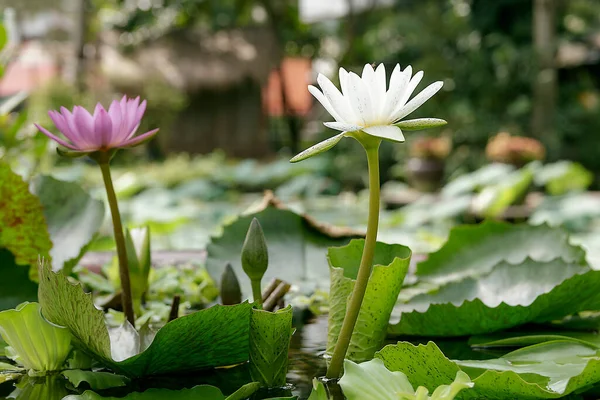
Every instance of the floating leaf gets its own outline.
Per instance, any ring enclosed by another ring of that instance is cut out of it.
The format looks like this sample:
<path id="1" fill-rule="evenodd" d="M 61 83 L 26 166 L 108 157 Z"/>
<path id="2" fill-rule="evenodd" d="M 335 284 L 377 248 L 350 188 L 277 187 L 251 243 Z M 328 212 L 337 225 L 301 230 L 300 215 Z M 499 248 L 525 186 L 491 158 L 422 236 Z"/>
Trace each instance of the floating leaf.
<path id="1" fill-rule="evenodd" d="M 372 270 L 356 325 L 354 329 L 346 357 L 351 360 L 358 361 L 365 361 L 372 358 L 373 354 L 381 347 L 385 339 L 389 318 L 403 283 L 410 262 L 411 252 L 409 248 L 401 245 L 390 245 L 378 242 L 375 249 L 374 266 Z M 345 316 L 348 300 L 355 285 L 365 240 L 354 239 L 346 246 L 329 248 L 328 257 L 331 267 L 331 277 L 329 323 L 327 353 L 332 355 Z"/>
<path id="2" fill-rule="evenodd" d="M 227 263 L 231 264 L 238 277 L 245 277 L 240 260 L 242 247 L 249 226 L 253 218 L 257 218 L 263 229 L 268 247 L 269 267 L 262 281 L 267 282 L 275 278 L 280 278 L 298 285 L 308 285 L 312 287 L 329 281 L 329 274 L 325 254 L 327 247 L 344 245 L 353 237 L 358 237 L 357 232 L 325 225 L 321 225 L 309 218 L 286 209 L 272 194 L 267 194 L 261 204 L 251 213 L 240 217 L 234 222 L 224 227 L 222 236 L 211 239 L 211 243 L 207 247 L 207 261 L 206 266 L 213 279 L 218 282 Z M 244 298 L 249 298 L 252 292 L 249 280 L 239 278 Z"/>
<path id="3" fill-rule="evenodd" d="M 537 185 L 545 186 L 548 193 L 554 196 L 566 194 L 571 191 L 581 191 L 585 190 L 593 183 L 594 177 L 593 173 L 589 171 L 579 163 L 568 161 L 559 161 L 559 162 L 548 164 L 536 172 L 535 180 Z"/>
<path id="4" fill-rule="evenodd" d="M 474 192 L 482 187 L 486 185 L 491 185 L 499 181 L 512 171 L 514 171 L 515 168 L 507 164 L 499 163 L 494 163 L 487 165 L 474 172 L 462 175 L 449 182 L 441 191 L 442 197 L 454 197 L 458 195 L 470 193 Z"/>
<path id="5" fill-rule="evenodd" d="M 25 303 L 12 310 L 7 310 L 0 312 L 0 334 L 10 347 L 10 358 L 27 369 L 39 372 L 57 371 L 61 369 L 71 349 L 71 334 L 67 329 L 53 325 L 42 317 L 39 303 Z"/>
<path id="6" fill-rule="evenodd" d="M 45 217 L 53 244 L 50 254 L 52 258 L 53 271 L 57 271 L 64 268 L 67 274 L 82 256 L 87 245 L 91 242 L 101 226 L 104 218 L 104 205 L 102 201 L 94 199 L 88 194 L 76 183 L 61 181 L 46 175 L 39 175 L 32 180 L 30 186 L 32 192 L 38 196 L 43 207 Z"/>
<path id="7" fill-rule="evenodd" d="M 473 210 L 474 212 L 487 218 L 495 218 L 500 217 L 508 207 L 514 204 L 519 200 L 524 198 L 533 180 L 533 172 L 528 168 L 524 168 L 506 175 L 502 180 L 492 185 L 486 186 L 473 200 Z"/>
<path id="8" fill-rule="evenodd" d="M 401 314 L 400 323 L 390 326 L 390 334 L 397 335 L 441 336 L 459 336 L 492 332 L 513 327 L 530 322 L 543 322 L 561 318 L 580 311 L 600 309 L 600 296 L 597 289 L 600 285 L 600 271 L 595 271 L 584 265 L 568 263 L 558 258 L 548 262 L 537 262 L 527 258 L 524 262 L 515 265 L 503 262 L 495 266 L 489 274 L 481 277 L 464 279 L 441 286 L 435 292 L 419 294 L 406 303 L 397 305 L 395 312 Z"/>
<path id="9" fill-rule="evenodd" d="M 107 372 L 87 371 L 77 369 L 75 370 L 66 370 L 61 373 L 72 383 L 74 387 L 79 387 L 82 382 L 86 382 L 92 390 L 101 390 L 110 388 L 126 386 L 129 381 L 128 377 Z"/>
<path id="10" fill-rule="evenodd" d="M 0 161 L 0 249 L 5 248 L 14 255 L 16 265 L 30 266 L 30 276 L 34 278 L 37 276 L 37 261 L 39 257 L 50 258 L 49 253 L 52 246 L 49 235 L 40 200 L 29 192 L 28 186 L 19 175 L 15 174 L 6 163 Z"/>
<path id="11" fill-rule="evenodd" d="M 129 377 L 137 377 L 197 370 L 240 363 L 248 360 L 249 324 L 251 305 L 247 303 L 233 306 L 215 306 L 171 321 L 158 331 L 154 339 L 148 348 L 139 354 L 119 362 L 112 359 L 110 339 L 102 311 L 95 308 L 90 294 L 85 294 L 80 285 L 72 285 L 63 274 L 52 272 L 47 265 L 40 266 L 40 282 L 39 297 L 44 316 L 50 321 L 68 328 L 81 348 L 95 355 L 99 360 L 112 369 Z"/>
<path id="12" fill-rule="evenodd" d="M 504 332 L 493 334 L 474 336 L 469 339 L 469 345 L 476 348 L 522 347 L 556 340 L 567 341 L 571 341 L 600 349 L 600 337 L 597 333 L 569 331 L 547 332 L 540 331 L 528 333 L 521 331 L 516 332 Z"/>
<path id="13" fill-rule="evenodd" d="M 583 262 L 586 253 L 578 246 L 570 245 L 567 232 L 559 228 L 551 228 L 545 225 L 535 226 L 524 224 L 513 224 L 491 221 L 487 221 L 477 225 L 464 225 L 453 228 L 446 243 L 437 251 L 429 255 L 428 259 L 418 264 L 416 272 L 420 279 L 438 284 L 484 275 L 490 272 L 493 267 L 501 261 L 506 261 L 512 264 L 519 264 L 527 258 L 542 262 L 560 258 L 569 263 L 578 263 Z"/>
<path id="14" fill-rule="evenodd" d="M 254 380 L 268 387 L 280 387 L 285 385 L 288 365 L 288 353 L 292 331 L 292 321 L 293 311 L 291 305 L 275 312 L 271 312 L 257 309 L 253 309 L 250 321 L 250 350 L 249 354 L 251 375 Z"/>

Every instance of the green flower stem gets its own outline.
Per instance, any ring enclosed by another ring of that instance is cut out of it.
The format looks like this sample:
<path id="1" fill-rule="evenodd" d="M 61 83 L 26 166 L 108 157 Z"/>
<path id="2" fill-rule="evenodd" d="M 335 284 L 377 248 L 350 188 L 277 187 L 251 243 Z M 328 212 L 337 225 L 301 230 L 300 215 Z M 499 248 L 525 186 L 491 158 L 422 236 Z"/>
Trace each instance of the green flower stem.
<path id="1" fill-rule="evenodd" d="M 98 162 L 101 170 L 107 194 L 108 201 L 111 211 L 115 239 L 118 257 L 122 296 L 122 305 L 127 320 L 135 327 L 135 320 L 133 307 L 131 287 L 125 241 L 121 219 L 118 204 L 111 177 L 110 169 L 108 160 L 102 160 Z"/>
<path id="2" fill-rule="evenodd" d="M 366 151 L 368 163 L 369 177 L 369 207 L 368 222 L 365 242 L 361 261 L 354 288 L 347 308 L 346 313 L 330 363 L 325 376 L 330 379 L 336 379 L 340 377 L 342 370 L 344 359 L 346 355 L 367 287 L 371 271 L 378 229 L 380 201 L 379 150 L 380 140 L 371 143 L 358 139 Z"/>
<path id="3" fill-rule="evenodd" d="M 252 280 L 251 281 L 252 289 L 254 301 L 257 305 L 259 309 L 262 309 L 263 302 L 262 299 L 261 280 L 258 280 L 254 279 Z"/>

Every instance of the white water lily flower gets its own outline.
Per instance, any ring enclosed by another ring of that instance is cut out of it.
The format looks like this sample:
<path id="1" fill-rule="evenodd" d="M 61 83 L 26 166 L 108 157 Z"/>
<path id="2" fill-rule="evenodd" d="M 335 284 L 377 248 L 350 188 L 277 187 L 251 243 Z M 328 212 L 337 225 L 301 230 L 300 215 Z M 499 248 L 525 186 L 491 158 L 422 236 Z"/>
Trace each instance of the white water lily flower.
<path id="1" fill-rule="evenodd" d="M 401 120 L 417 109 L 442 88 L 443 82 L 439 81 L 432 83 L 411 99 L 410 98 L 423 76 L 422 70 L 412 76 L 412 67 L 408 66 L 402 72 L 399 63 L 394 69 L 387 89 L 385 68 L 382 63 L 375 69 L 368 63 L 364 68 L 361 77 L 352 72 L 347 72 L 344 68 L 340 68 L 339 73 L 341 92 L 325 75 L 319 74 L 317 81 L 322 90 L 309 84 L 308 90 L 323 106 L 335 120 L 335 122 L 324 122 L 325 126 L 343 132 L 304 151 L 293 158 L 292 162 L 300 161 L 329 149 L 339 142 L 341 138 L 355 132 L 360 131 L 376 137 L 397 142 L 404 142 L 402 129 L 413 130 L 429 128 L 446 124 L 444 120 L 432 118 L 426 118 L 402 121 Z"/>

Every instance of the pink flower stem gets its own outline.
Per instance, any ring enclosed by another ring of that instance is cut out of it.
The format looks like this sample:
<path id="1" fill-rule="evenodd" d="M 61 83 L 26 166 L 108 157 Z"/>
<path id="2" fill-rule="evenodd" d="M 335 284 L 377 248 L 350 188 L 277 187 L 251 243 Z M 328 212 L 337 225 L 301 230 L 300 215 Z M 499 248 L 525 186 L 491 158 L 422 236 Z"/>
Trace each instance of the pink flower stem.
<path id="1" fill-rule="evenodd" d="M 111 212 L 119 264 L 119 270 L 121 285 L 121 296 L 123 309 L 127 320 L 135 327 L 135 318 L 133 308 L 132 296 L 129 270 L 123 230 L 118 204 L 112 181 L 109 164 L 108 155 L 106 160 L 100 159 L 98 161 L 102 174 L 107 194 L 108 201 Z"/>

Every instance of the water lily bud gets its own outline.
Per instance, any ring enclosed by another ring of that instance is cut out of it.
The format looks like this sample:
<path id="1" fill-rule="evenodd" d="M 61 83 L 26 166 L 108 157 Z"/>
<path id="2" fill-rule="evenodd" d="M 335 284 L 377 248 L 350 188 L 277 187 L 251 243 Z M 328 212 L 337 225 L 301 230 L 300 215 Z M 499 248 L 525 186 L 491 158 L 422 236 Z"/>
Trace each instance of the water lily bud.
<path id="1" fill-rule="evenodd" d="M 230 263 L 227 263 L 224 271 L 221 277 L 221 285 L 220 292 L 221 300 L 223 305 L 229 305 L 240 304 L 242 301 L 242 295 L 240 285 L 236 275 Z"/>
<path id="2" fill-rule="evenodd" d="M 132 290 L 134 297 L 139 298 L 147 291 L 149 286 L 148 279 L 151 266 L 150 230 L 148 226 L 138 228 L 126 229 L 125 238 Z"/>
<path id="3" fill-rule="evenodd" d="M 268 264 L 268 251 L 262 227 L 256 218 L 254 218 L 251 223 L 244 242 L 242 250 L 241 259 L 243 269 L 250 279 L 251 280 L 261 280 L 267 270 Z"/>

